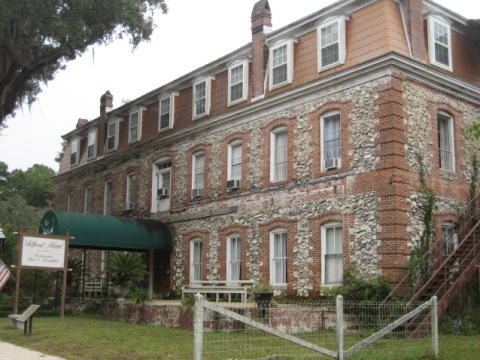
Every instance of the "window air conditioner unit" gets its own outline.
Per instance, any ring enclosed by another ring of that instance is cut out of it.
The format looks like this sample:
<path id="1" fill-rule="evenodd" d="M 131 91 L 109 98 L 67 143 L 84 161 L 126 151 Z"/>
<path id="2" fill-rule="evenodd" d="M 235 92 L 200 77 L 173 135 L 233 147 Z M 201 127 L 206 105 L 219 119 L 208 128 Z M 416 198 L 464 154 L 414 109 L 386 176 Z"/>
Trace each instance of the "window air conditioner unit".
<path id="1" fill-rule="evenodd" d="M 202 197 L 203 195 L 203 189 L 192 189 L 192 198 Z"/>
<path id="2" fill-rule="evenodd" d="M 324 167 L 326 170 L 330 170 L 337 169 L 341 167 L 341 159 L 339 158 L 332 158 L 324 161 Z"/>
<path id="3" fill-rule="evenodd" d="M 134 210 L 134 203 L 132 202 L 126 202 L 122 204 L 122 210 L 125 211 Z"/>
<path id="4" fill-rule="evenodd" d="M 169 196 L 169 189 L 167 188 L 159 188 L 161 189 L 157 189 L 157 198 L 160 199 L 168 198 Z"/>
<path id="5" fill-rule="evenodd" d="M 230 190 L 239 189 L 241 186 L 241 180 L 228 180 L 227 183 L 227 189 Z"/>

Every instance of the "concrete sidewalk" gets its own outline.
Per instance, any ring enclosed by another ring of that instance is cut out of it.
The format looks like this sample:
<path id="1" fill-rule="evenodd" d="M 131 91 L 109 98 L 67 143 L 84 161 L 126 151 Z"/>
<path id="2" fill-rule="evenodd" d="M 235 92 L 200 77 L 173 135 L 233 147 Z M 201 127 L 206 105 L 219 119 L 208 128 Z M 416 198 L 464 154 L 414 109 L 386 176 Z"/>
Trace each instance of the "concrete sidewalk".
<path id="1" fill-rule="evenodd" d="M 31 360 L 35 359 L 52 360 L 63 360 L 63 358 L 43 354 L 39 352 L 34 351 L 4 342 L 0 341 L 0 359 L 23 360 Z"/>

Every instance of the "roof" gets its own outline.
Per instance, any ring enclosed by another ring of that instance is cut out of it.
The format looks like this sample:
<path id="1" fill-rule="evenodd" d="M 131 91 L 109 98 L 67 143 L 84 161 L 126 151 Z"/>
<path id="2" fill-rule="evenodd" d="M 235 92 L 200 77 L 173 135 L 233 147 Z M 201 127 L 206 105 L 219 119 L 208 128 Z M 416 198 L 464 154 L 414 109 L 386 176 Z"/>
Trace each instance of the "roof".
<path id="1" fill-rule="evenodd" d="M 95 249 L 139 250 L 156 249 L 173 251 L 173 243 L 171 234 L 167 226 L 163 222 L 149 219 L 131 218 L 127 218 L 71 212 L 55 211 L 50 210 L 45 213 L 40 223 L 38 232 L 41 234 L 48 234 L 64 236 L 68 233 L 71 237 L 69 243 L 71 247 Z"/>

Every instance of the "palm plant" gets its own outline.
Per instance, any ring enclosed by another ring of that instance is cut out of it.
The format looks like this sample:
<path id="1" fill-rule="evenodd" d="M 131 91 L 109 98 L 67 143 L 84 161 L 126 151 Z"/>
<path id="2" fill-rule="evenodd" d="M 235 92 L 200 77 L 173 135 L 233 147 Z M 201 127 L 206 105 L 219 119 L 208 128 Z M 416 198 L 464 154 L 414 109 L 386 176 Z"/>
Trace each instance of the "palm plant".
<path id="1" fill-rule="evenodd" d="M 146 266 L 140 254 L 131 252 L 114 252 L 109 255 L 107 261 L 108 263 L 106 271 L 110 274 L 112 284 L 117 286 L 120 290 L 120 297 L 123 298 L 126 294 L 133 283 L 137 278 L 141 277 L 147 273 L 145 269 Z"/>

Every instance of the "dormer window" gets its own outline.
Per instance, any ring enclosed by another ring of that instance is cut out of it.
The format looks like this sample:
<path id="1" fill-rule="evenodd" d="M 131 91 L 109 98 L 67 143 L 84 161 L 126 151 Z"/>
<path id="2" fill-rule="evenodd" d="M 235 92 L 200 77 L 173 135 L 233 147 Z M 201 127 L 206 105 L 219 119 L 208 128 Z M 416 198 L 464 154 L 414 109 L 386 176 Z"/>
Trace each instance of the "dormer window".
<path id="1" fill-rule="evenodd" d="M 339 16 L 332 18 L 330 17 L 319 24 L 317 28 L 318 54 L 318 72 L 320 72 L 342 64 L 345 62 L 346 53 L 345 24 L 345 20 L 349 20 L 344 16 Z"/>
<path id="2" fill-rule="evenodd" d="M 87 155 L 87 159 L 92 159 L 96 157 L 97 153 L 97 132 L 98 134 L 97 128 L 93 128 L 89 130 L 88 135 Z"/>
<path id="3" fill-rule="evenodd" d="M 428 40 L 428 47 L 430 63 L 446 70 L 452 71 L 452 56 L 450 23 L 443 17 L 439 15 L 431 15 L 427 17 Z"/>
<path id="4" fill-rule="evenodd" d="M 70 140 L 70 165 L 73 166 L 78 165 L 79 161 L 79 154 L 80 142 L 78 137 L 75 137 Z"/>
<path id="5" fill-rule="evenodd" d="M 215 78 L 211 77 L 203 77 L 194 82 L 193 87 L 193 119 L 199 118 L 207 115 L 210 113 L 211 99 L 211 81 Z"/>
<path id="6" fill-rule="evenodd" d="M 174 118 L 175 100 L 175 96 L 180 95 L 176 92 L 173 92 L 168 95 L 160 97 L 159 110 L 159 116 L 158 131 L 160 131 L 173 128 Z"/>
<path id="7" fill-rule="evenodd" d="M 118 139 L 119 127 L 119 123 L 121 119 L 117 118 L 112 118 L 114 119 L 109 120 L 107 127 L 107 135 L 106 148 L 107 152 L 116 150 L 118 147 Z"/>
<path id="8" fill-rule="evenodd" d="M 140 140 L 141 138 L 142 122 L 142 111 L 146 109 L 142 108 L 136 108 L 136 109 L 129 113 L 129 143 L 135 142 Z"/>
<path id="9" fill-rule="evenodd" d="M 228 67 L 228 73 L 228 106 L 230 106 L 246 100 L 247 99 L 248 85 L 248 60 L 241 61 L 236 61 Z"/>
<path id="10" fill-rule="evenodd" d="M 293 45 L 295 40 L 293 38 L 289 39 L 283 39 L 276 43 L 270 48 L 269 65 L 269 84 L 271 90 L 289 84 L 293 81 L 293 70 L 294 66 L 293 61 Z"/>

